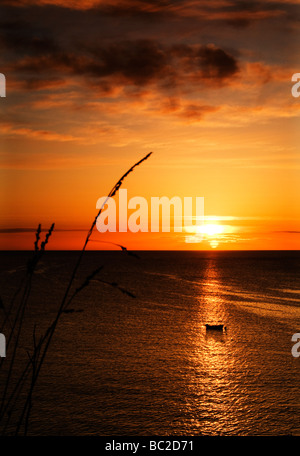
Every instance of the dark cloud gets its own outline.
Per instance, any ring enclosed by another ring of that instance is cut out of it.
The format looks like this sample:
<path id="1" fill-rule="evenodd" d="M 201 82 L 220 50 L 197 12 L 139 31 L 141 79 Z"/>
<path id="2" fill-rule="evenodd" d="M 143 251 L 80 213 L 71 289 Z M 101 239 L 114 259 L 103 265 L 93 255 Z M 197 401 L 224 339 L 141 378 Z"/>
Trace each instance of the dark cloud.
<path id="1" fill-rule="evenodd" d="M 37 231 L 37 229 L 31 228 L 0 228 L 0 233 L 4 234 L 19 233 L 23 233 L 28 232 L 32 233 Z M 43 231 L 45 231 L 44 229 Z"/>
<path id="2" fill-rule="evenodd" d="M 14 2 L 6 0 L 0 22 L 0 43 L 2 47 L 2 62 L 4 70 L 10 73 L 8 78 L 18 82 L 15 86 L 34 90 L 61 87 L 64 80 L 71 86 L 73 82 L 83 84 L 94 94 L 109 97 L 121 87 L 122 95 L 137 94 L 150 87 L 171 97 L 193 92 L 197 94 L 205 87 L 221 87 L 231 83 L 245 65 L 245 60 L 271 61 L 277 51 L 273 40 L 274 34 L 268 40 L 265 55 L 261 56 L 257 43 L 261 38 L 261 32 L 257 39 L 245 28 L 255 21 L 269 18 L 278 11 L 283 13 L 290 7 L 287 3 L 255 0 L 251 1 L 226 0 L 219 2 L 184 0 L 116 0 L 96 2 L 54 0 L 49 5 L 46 0 L 36 1 L 19 0 Z M 135 15 L 142 15 L 147 20 L 143 21 Z M 257 54 L 251 52 L 254 47 Z M 239 30 L 231 30 L 232 26 Z"/>
<path id="3" fill-rule="evenodd" d="M 237 59 L 225 50 L 212 45 L 205 45 L 191 46 L 187 45 L 173 46 L 167 46 L 155 40 L 135 40 L 131 41 L 116 42 L 99 45 L 82 44 L 73 49 L 60 49 L 54 43 L 47 53 L 41 55 L 39 46 L 35 47 L 31 41 L 26 41 L 23 47 L 18 49 L 23 55 L 13 66 L 15 73 L 21 74 L 28 88 L 37 87 L 44 87 L 43 79 L 60 82 L 62 74 L 68 77 L 77 76 L 88 79 L 93 86 L 98 79 L 100 85 L 106 86 L 108 95 L 112 86 L 116 85 L 125 87 L 131 85 L 138 87 L 143 87 L 154 84 L 161 89 L 169 90 L 180 85 L 196 83 L 224 83 L 240 71 Z"/>
<path id="4" fill-rule="evenodd" d="M 224 80 L 233 76 L 239 71 L 239 65 L 237 59 L 228 52 L 220 48 L 210 44 L 210 45 L 195 46 L 183 45 L 175 45 L 172 49 L 172 53 L 179 58 L 184 69 L 185 73 L 196 73 L 199 79 L 203 80 Z M 200 75 L 197 70 L 201 71 Z"/>
<path id="5" fill-rule="evenodd" d="M 36 233 L 37 229 L 38 228 L 0 228 L 0 233 L 3 234 L 26 233 Z M 84 231 L 86 230 L 78 229 L 61 229 L 55 228 L 56 233 L 57 232 L 74 231 Z M 48 232 L 49 230 L 49 228 L 41 228 L 41 232 Z"/>
<path id="6" fill-rule="evenodd" d="M 66 13 L 76 11 L 82 14 L 100 15 L 104 17 L 144 20 L 152 22 L 158 20 L 169 20 L 181 18 L 196 18 L 201 21 L 213 21 L 222 22 L 234 26 L 245 27 L 256 21 L 264 20 L 278 16 L 284 17 L 292 19 L 295 15 L 298 6 L 298 18 L 299 16 L 299 7 L 295 2 L 264 0 L 225 0 L 221 2 L 207 2 L 207 0 L 199 0 L 196 2 L 193 0 L 154 0 L 150 1 L 138 0 L 109 0 L 105 1 L 91 0 L 87 2 L 83 0 L 2 0 L 2 4 L 15 10 L 27 10 L 31 9 L 46 14 L 56 8 L 63 14 Z"/>
<path id="7" fill-rule="evenodd" d="M 278 233 L 293 234 L 300 234 L 300 231 L 292 230 L 284 230 L 280 231 L 274 231 L 274 233 Z"/>
<path id="8" fill-rule="evenodd" d="M 226 52 L 222 49 L 211 46 L 202 46 L 197 53 L 197 58 L 205 76 L 205 78 L 211 78 L 224 79 L 229 77 L 233 75 L 238 72 L 238 64 L 236 60 L 233 56 Z"/>
<path id="9" fill-rule="evenodd" d="M 0 41 L 2 47 L 21 53 L 36 55 L 37 54 L 44 54 L 56 52 L 58 48 L 57 44 L 54 38 L 48 36 L 49 32 L 47 32 L 41 28 L 34 27 L 32 24 L 20 21 L 6 21 L 1 23 L 0 24 L 0 32 L 1 30 Z"/>
<path id="10" fill-rule="evenodd" d="M 98 47 L 88 50 L 93 56 L 93 60 L 89 63 L 83 60 L 81 65 L 77 66 L 76 70 L 98 77 L 117 76 L 121 76 L 130 82 L 136 85 L 145 85 L 155 79 L 163 78 L 166 73 L 169 58 L 165 50 L 159 43 L 149 40 L 137 40 L 139 41 L 115 43 L 109 44 L 104 47 Z"/>

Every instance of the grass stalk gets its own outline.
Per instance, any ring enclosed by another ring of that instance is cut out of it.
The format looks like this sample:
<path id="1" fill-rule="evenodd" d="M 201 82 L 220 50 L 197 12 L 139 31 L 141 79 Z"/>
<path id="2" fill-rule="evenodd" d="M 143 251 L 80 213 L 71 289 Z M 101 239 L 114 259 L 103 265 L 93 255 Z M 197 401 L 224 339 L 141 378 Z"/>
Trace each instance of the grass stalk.
<path id="1" fill-rule="evenodd" d="M 19 435 L 23 426 L 24 435 L 28 433 L 29 418 L 32 402 L 33 392 L 43 365 L 61 315 L 67 308 L 70 303 L 79 292 L 88 285 L 90 280 L 99 272 L 102 267 L 98 268 L 86 279 L 82 286 L 76 289 L 71 296 L 69 296 L 85 251 L 95 227 L 98 219 L 108 199 L 114 197 L 123 183 L 124 179 L 138 166 L 143 162 L 149 158 L 152 152 L 150 152 L 125 172 L 110 191 L 102 206 L 99 210 L 91 225 L 75 265 L 56 315 L 52 323 L 48 328 L 45 334 L 41 339 L 39 344 L 35 345 L 33 350 L 33 354 L 25 369 L 24 377 L 28 372 L 30 363 L 31 363 L 32 371 L 31 381 L 28 393 L 20 415 L 20 417 L 16 428 L 15 435 Z M 38 250 L 38 245 L 41 230 L 40 224 L 36 234 L 35 250 L 38 254 L 44 250 L 53 229 L 54 225 L 50 228 L 45 240 L 41 245 L 41 251 Z M 136 297 L 133 294 L 113 283 L 101 281 L 117 288 L 122 292 L 132 297 Z M 124 251 L 128 251 L 124 246 L 120 246 Z M 23 312 L 21 315 L 21 324 L 23 321 Z M 32 268 L 34 269 L 35 263 L 33 262 Z M 8 392 L 6 387 L 5 394 Z"/>

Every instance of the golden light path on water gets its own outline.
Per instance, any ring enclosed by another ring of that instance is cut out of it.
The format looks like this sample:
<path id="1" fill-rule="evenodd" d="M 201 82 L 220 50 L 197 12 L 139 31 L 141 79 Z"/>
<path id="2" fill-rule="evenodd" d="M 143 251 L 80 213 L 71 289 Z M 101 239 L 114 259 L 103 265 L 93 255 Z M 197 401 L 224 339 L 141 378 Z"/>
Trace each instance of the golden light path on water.
<path id="1" fill-rule="evenodd" d="M 201 300 L 199 297 L 199 320 L 195 321 L 194 336 L 194 348 L 191 354 L 191 362 L 193 366 L 190 377 L 190 392 L 189 397 L 195 397 L 195 401 L 199 403 L 199 411 L 191 421 L 191 426 L 199 428 L 203 434 L 229 434 L 234 433 L 238 426 L 241 415 L 247 415 L 247 403 L 248 393 L 243 382 L 244 371 L 248 371 L 247 360 L 238 359 L 232 339 L 232 334 L 225 331 L 206 331 L 203 322 L 210 324 L 223 324 L 231 320 L 227 307 L 227 303 L 222 298 L 222 284 L 218 277 L 218 272 L 214 265 L 215 260 L 211 259 L 206 270 L 206 276 L 201 288 Z M 194 402 L 187 405 L 192 413 L 196 410 Z"/>

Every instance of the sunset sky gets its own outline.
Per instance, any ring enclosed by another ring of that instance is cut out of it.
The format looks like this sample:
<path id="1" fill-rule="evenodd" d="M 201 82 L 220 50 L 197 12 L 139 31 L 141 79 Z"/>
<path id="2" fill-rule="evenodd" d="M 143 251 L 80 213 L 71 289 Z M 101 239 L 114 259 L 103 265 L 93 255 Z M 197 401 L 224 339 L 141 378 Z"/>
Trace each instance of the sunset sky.
<path id="1" fill-rule="evenodd" d="M 1 71 L 7 78 L 7 97 L 0 98 L 1 204 L 0 249 L 32 249 L 34 240 L 34 231 L 40 222 L 45 230 L 54 222 L 56 228 L 48 249 L 80 249 L 96 211 L 96 200 L 108 193 L 117 180 L 129 167 L 152 150 L 152 156 L 129 175 L 124 184 L 129 197 L 141 196 L 149 200 L 154 196 L 205 197 L 205 228 L 202 241 L 198 233 L 121 233 L 101 234 L 95 229 L 89 249 L 116 248 L 110 242 L 123 244 L 132 249 L 300 249 L 300 178 L 299 131 L 300 99 L 291 95 L 292 75 L 300 71 L 300 0 L 270 1 L 217 0 L 211 1 L 169 0 L 2 0 L 0 21 Z"/>

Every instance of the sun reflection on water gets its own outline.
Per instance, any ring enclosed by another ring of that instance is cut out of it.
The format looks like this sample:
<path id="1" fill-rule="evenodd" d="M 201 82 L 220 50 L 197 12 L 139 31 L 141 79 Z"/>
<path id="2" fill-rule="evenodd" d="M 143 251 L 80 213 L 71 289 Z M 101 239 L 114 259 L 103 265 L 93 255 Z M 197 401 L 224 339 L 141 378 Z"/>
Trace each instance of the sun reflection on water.
<path id="1" fill-rule="evenodd" d="M 245 406 L 240 383 L 235 374 L 241 371 L 241 366 L 235 355 L 230 331 L 223 331 L 206 330 L 205 324 L 228 324 L 228 316 L 227 305 L 222 298 L 222 283 L 219 279 L 217 270 L 214 266 L 214 260 L 210 258 L 205 273 L 205 279 L 202 284 L 199 296 L 199 306 L 198 319 L 195 323 L 193 351 L 190 356 L 191 367 L 190 372 L 188 401 L 187 402 L 188 412 L 191 418 L 191 426 L 198 427 L 201 434 L 227 434 L 234 431 L 238 425 L 239 415 L 245 411 Z M 241 388 L 237 396 L 236 394 L 237 388 Z"/>

